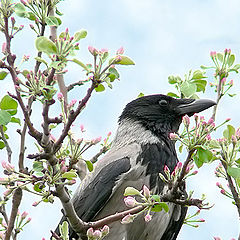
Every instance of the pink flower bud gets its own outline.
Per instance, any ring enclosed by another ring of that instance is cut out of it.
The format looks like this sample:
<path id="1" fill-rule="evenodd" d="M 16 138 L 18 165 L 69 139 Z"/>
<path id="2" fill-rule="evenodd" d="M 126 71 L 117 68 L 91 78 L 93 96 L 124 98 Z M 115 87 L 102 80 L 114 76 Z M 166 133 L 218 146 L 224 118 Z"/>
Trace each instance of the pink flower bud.
<path id="1" fill-rule="evenodd" d="M 29 217 L 26 222 L 27 223 L 29 223 L 32 219 Z"/>
<path id="2" fill-rule="evenodd" d="M 152 216 L 149 214 L 147 214 L 147 216 L 146 214 L 144 218 L 145 222 L 150 222 L 152 220 Z"/>
<path id="3" fill-rule="evenodd" d="M 69 31 L 69 30 L 67 27 L 66 30 L 65 29 L 66 35 Z"/>
<path id="4" fill-rule="evenodd" d="M 192 175 L 196 175 L 198 172 L 196 169 L 193 173 L 192 171 Z"/>
<path id="5" fill-rule="evenodd" d="M 23 0 L 21 0 L 21 3 L 24 5 L 26 5 L 26 2 Z"/>
<path id="6" fill-rule="evenodd" d="M 122 46 L 117 50 L 116 55 L 122 55 L 124 52 L 124 48 Z"/>
<path id="7" fill-rule="evenodd" d="M 176 166 L 176 169 L 182 169 L 182 162 L 178 162 Z"/>
<path id="8" fill-rule="evenodd" d="M 178 135 L 174 133 L 170 133 L 169 136 L 170 139 L 172 140 L 176 140 L 178 136 Z"/>
<path id="9" fill-rule="evenodd" d="M 204 121 L 204 116 L 200 116 L 200 121 Z"/>
<path id="10" fill-rule="evenodd" d="M 12 189 L 8 189 L 3 193 L 4 197 L 6 197 L 11 194 L 13 190 Z"/>
<path id="11" fill-rule="evenodd" d="M 94 231 L 93 228 L 89 228 L 87 231 L 87 233 L 86 233 L 88 238 L 92 238 L 93 236 Z"/>
<path id="12" fill-rule="evenodd" d="M 115 63 L 117 63 L 121 61 L 122 59 L 123 58 L 119 55 L 117 55 L 114 60 Z"/>
<path id="13" fill-rule="evenodd" d="M 231 120 L 231 118 L 227 118 L 225 121 L 227 122 Z"/>
<path id="14" fill-rule="evenodd" d="M 90 53 L 94 56 L 97 56 L 98 54 L 98 53 L 97 49 L 91 46 L 89 46 L 88 49 Z"/>
<path id="15" fill-rule="evenodd" d="M 101 136 L 97 137 L 97 138 L 92 140 L 92 142 L 91 140 L 92 144 L 96 144 L 100 142 L 101 140 Z"/>
<path id="16" fill-rule="evenodd" d="M 109 226 L 108 225 L 104 225 L 102 229 L 101 230 L 103 236 L 105 236 L 109 234 Z"/>
<path id="17" fill-rule="evenodd" d="M 220 192 L 221 193 L 224 195 L 226 194 L 226 191 L 223 189 L 221 189 Z"/>
<path id="18" fill-rule="evenodd" d="M 63 100 L 63 95 L 60 91 L 57 95 L 58 100 L 61 101 Z"/>
<path id="19" fill-rule="evenodd" d="M 36 202 L 33 202 L 32 206 L 35 207 L 41 202 L 38 201 L 34 201 Z"/>
<path id="20" fill-rule="evenodd" d="M 231 79 L 229 83 L 232 87 L 234 83 L 235 82 Z"/>
<path id="21" fill-rule="evenodd" d="M 149 188 L 145 185 L 143 185 L 143 192 L 145 197 L 148 198 L 150 197 L 150 192 Z"/>
<path id="22" fill-rule="evenodd" d="M 183 122 L 186 127 L 188 127 L 190 124 L 190 119 L 188 115 L 184 115 L 182 119 Z"/>
<path id="23" fill-rule="evenodd" d="M 214 119 L 212 118 L 210 118 L 208 122 L 208 125 L 212 125 L 210 124 L 214 123 Z"/>
<path id="24" fill-rule="evenodd" d="M 71 100 L 71 101 L 69 105 L 69 107 L 73 107 L 76 103 L 77 101 L 78 100 L 75 99 Z"/>
<path id="25" fill-rule="evenodd" d="M 165 174 L 170 173 L 170 171 L 167 165 L 164 166 L 164 172 L 167 173 Z"/>
<path id="26" fill-rule="evenodd" d="M 201 219 L 203 218 L 199 219 L 199 222 L 205 222 L 205 219 Z"/>
<path id="27" fill-rule="evenodd" d="M 240 138 L 240 128 L 237 129 L 235 134 L 237 138 Z"/>
<path id="28" fill-rule="evenodd" d="M 226 82 L 226 78 L 223 78 L 221 81 L 222 84 L 225 84 Z"/>
<path id="29" fill-rule="evenodd" d="M 124 202 L 127 207 L 134 207 L 136 205 L 136 201 L 134 197 L 129 196 L 124 198 Z"/>
<path id="30" fill-rule="evenodd" d="M 13 17 L 11 17 L 12 26 L 13 25 L 17 22 L 16 21 L 14 17 Z"/>
<path id="31" fill-rule="evenodd" d="M 27 217 L 28 213 L 24 211 L 21 216 L 22 219 L 25 219 Z"/>
<path id="32" fill-rule="evenodd" d="M 197 113 L 196 113 L 193 115 L 196 122 L 197 122 L 199 117 Z"/>
<path id="33" fill-rule="evenodd" d="M 211 139 L 211 138 L 210 134 L 207 134 L 206 136 L 206 140 L 210 141 Z"/>
<path id="34" fill-rule="evenodd" d="M 221 183 L 217 182 L 216 181 L 216 186 L 220 188 L 222 188 L 222 187 Z"/>
<path id="35" fill-rule="evenodd" d="M 102 48 L 101 50 L 101 54 L 102 52 L 103 54 L 108 52 L 108 49 L 104 48 Z"/>
<path id="36" fill-rule="evenodd" d="M 106 135 L 109 137 L 110 137 L 112 133 L 110 132 Z"/>
<path id="37" fill-rule="evenodd" d="M 212 51 L 211 50 L 210 55 L 212 58 L 216 57 L 216 51 Z"/>
<path id="38" fill-rule="evenodd" d="M 232 143 L 236 144 L 237 142 L 237 137 L 233 135 L 232 136 Z"/>
<path id="39" fill-rule="evenodd" d="M 214 240 L 221 240 L 221 238 L 219 237 L 214 237 Z"/>
<path id="40" fill-rule="evenodd" d="M 127 215 L 122 219 L 121 223 L 123 224 L 127 224 L 133 222 L 134 218 L 134 215 L 129 214 Z"/>
<path id="41" fill-rule="evenodd" d="M 100 230 L 96 230 L 95 232 L 94 230 L 93 237 L 94 239 L 98 239 L 102 237 L 102 234 Z"/>

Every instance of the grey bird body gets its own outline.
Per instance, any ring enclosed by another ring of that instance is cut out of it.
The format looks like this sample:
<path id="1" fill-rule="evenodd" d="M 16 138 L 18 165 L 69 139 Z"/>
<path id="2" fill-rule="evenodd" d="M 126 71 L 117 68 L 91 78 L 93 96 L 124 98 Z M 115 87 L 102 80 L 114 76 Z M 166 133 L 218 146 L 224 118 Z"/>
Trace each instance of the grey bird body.
<path id="1" fill-rule="evenodd" d="M 168 186 L 159 178 L 159 173 L 164 174 L 163 168 L 166 164 L 172 172 L 178 161 L 175 149 L 175 143 L 169 139 L 169 133 L 177 131 L 181 122 L 182 116 L 186 114 L 192 115 L 193 113 L 201 111 L 215 104 L 214 102 L 208 100 L 204 101 L 197 101 L 190 99 L 176 99 L 162 95 L 151 95 L 135 100 L 127 105 L 119 119 L 119 126 L 110 151 L 101 159 L 95 165 L 94 171 L 86 177 L 74 195 L 72 201 L 79 217 L 85 221 L 93 221 L 127 209 L 123 200 L 123 195 L 125 188 L 131 186 L 137 189 L 141 190 L 144 185 L 148 186 L 153 194 L 161 194 L 168 190 Z M 184 220 L 186 214 L 187 208 L 169 202 L 169 210 L 166 214 L 164 211 L 154 213 L 152 219 L 149 223 L 145 223 L 143 215 L 138 216 L 133 223 L 127 224 L 123 224 L 116 222 L 109 224 L 110 232 L 105 239 L 108 240 L 172 240 L 176 239 Z M 77 236 L 72 231 L 70 239 Z"/>

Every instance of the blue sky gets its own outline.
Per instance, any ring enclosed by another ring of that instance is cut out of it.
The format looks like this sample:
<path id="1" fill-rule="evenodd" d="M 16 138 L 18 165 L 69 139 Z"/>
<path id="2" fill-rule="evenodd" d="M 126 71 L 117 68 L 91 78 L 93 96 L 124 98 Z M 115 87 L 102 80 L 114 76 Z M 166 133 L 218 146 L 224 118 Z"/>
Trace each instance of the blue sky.
<path id="1" fill-rule="evenodd" d="M 105 93 L 96 93 L 88 104 L 78 122 L 85 125 L 88 137 L 106 136 L 109 131 L 115 132 L 117 127 L 117 119 L 124 106 L 141 92 L 145 94 L 164 93 L 175 90 L 167 82 L 168 75 L 178 75 L 182 76 L 191 69 L 199 69 L 200 65 L 211 65 L 209 51 L 222 51 L 226 48 L 231 48 L 236 55 L 236 61 L 239 62 L 240 46 L 240 2 L 236 0 L 205 0 L 201 1 L 185 0 L 181 1 L 133 0 L 112 1 L 108 0 L 97 1 L 89 0 L 65 0 L 59 6 L 59 10 L 63 12 L 61 31 L 68 27 L 71 34 L 83 28 L 88 30 L 88 36 L 80 44 L 79 59 L 87 63 L 92 60 L 87 48 L 90 44 L 98 48 L 108 48 L 113 54 L 120 46 L 124 46 L 126 55 L 130 56 L 137 65 L 129 67 L 119 67 L 121 82 L 114 82 L 113 90 L 107 89 Z M 217 180 L 213 174 L 215 166 L 206 165 L 201 169 L 199 174 L 191 179 L 187 184 L 189 190 L 194 190 L 196 198 L 205 192 L 210 203 L 215 204 L 211 210 L 202 212 L 200 217 L 206 219 L 206 223 L 201 224 L 197 230 L 184 225 L 178 240 L 201 239 L 213 239 L 213 236 L 220 236 L 225 240 L 238 237 L 239 227 L 237 212 L 230 200 L 224 198 L 215 186 Z M 49 236 L 49 230 L 54 229 L 60 217 L 60 205 L 58 201 L 53 204 L 43 204 L 36 208 L 29 207 L 37 198 L 26 195 L 21 211 L 27 210 L 33 219 L 32 224 L 28 225 L 23 233 L 19 235 L 19 239 L 39 239 Z M 240 100 L 239 95 L 232 99 L 226 97 L 219 109 L 217 122 L 222 122 L 228 117 L 232 117 L 232 124 L 239 127 L 239 115 L 235 102 Z M 26 27 L 25 32 L 28 37 L 23 43 L 23 34 L 19 34 L 15 39 L 15 44 L 14 48 L 17 53 L 34 55 L 33 35 L 27 31 L 27 23 L 25 22 Z M 70 64 L 66 80 L 67 84 L 84 78 L 80 68 Z M 79 88 L 71 93 L 70 98 L 81 98 L 84 94 L 84 88 Z M 233 74 L 231 77 L 236 85 L 233 92 L 239 93 L 239 76 Z M 213 93 L 210 89 L 202 97 L 216 99 Z M 204 114 L 209 117 L 212 111 L 208 110 Z M 39 118 L 34 111 L 33 116 L 35 120 Z M 4 94 L 3 89 L 0 89 L 0 94 Z M 208 74 L 211 80 L 212 75 Z"/>

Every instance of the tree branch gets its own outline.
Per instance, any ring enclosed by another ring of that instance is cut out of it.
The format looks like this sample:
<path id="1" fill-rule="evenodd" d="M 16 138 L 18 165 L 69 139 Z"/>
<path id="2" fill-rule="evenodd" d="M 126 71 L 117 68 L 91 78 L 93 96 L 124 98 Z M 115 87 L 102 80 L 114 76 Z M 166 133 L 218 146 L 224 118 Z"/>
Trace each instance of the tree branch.
<path id="1" fill-rule="evenodd" d="M 22 190 L 21 188 L 17 188 L 14 192 L 13 194 L 12 203 L 12 208 L 10 217 L 7 229 L 5 235 L 5 240 L 10 240 L 10 237 L 12 232 L 14 228 L 14 225 L 18 210 L 20 204 L 22 199 Z"/>

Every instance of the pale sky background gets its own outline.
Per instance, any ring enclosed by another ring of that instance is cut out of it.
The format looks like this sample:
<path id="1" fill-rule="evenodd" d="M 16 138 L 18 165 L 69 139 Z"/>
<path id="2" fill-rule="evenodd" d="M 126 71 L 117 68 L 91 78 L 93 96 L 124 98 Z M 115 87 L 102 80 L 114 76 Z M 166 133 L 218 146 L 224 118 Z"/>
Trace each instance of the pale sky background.
<path id="1" fill-rule="evenodd" d="M 98 48 L 108 48 L 113 54 L 120 46 L 124 46 L 126 55 L 130 56 L 137 65 L 128 67 L 123 66 L 118 68 L 121 76 L 121 82 L 115 81 L 113 90 L 108 89 L 103 93 L 95 93 L 80 118 L 78 124 L 83 123 L 87 131 L 87 137 L 105 136 L 109 131 L 116 132 L 118 117 L 126 103 L 132 100 L 141 92 L 145 94 L 161 93 L 165 94 L 170 91 L 175 91 L 167 82 L 168 75 L 178 75 L 182 76 L 191 69 L 198 70 L 200 65 L 211 65 L 209 51 L 222 51 L 226 48 L 231 48 L 236 55 L 236 63 L 239 63 L 240 47 L 240 2 L 236 0 L 194 0 L 170 1 L 154 0 L 127 0 L 111 1 L 105 0 L 99 1 L 95 0 L 66 0 L 59 5 L 59 10 L 63 12 L 61 31 L 68 27 L 71 34 L 83 28 L 88 30 L 88 37 L 80 42 L 79 59 L 87 63 L 92 60 L 87 48 L 90 44 Z M 195 190 L 195 197 L 200 197 L 202 193 L 206 194 L 209 202 L 216 205 L 210 210 L 201 212 L 200 218 L 204 218 L 207 222 L 201 224 L 197 229 L 184 225 L 178 238 L 180 240 L 209 240 L 216 236 L 222 237 L 223 240 L 229 240 L 237 237 L 240 229 L 238 219 L 237 211 L 230 200 L 221 195 L 215 185 L 218 180 L 214 175 L 216 164 L 212 166 L 206 165 L 200 169 L 200 173 L 187 183 L 189 190 Z M 21 207 L 21 211 L 28 211 L 32 221 L 19 236 L 19 240 L 49 238 L 51 229 L 54 230 L 61 216 L 60 209 L 61 207 L 57 199 L 54 204 L 42 204 L 35 208 L 30 205 L 39 198 L 25 195 L 24 203 Z M 239 127 L 238 96 L 232 99 L 228 97 L 224 98 L 218 112 L 217 122 L 220 123 L 228 117 L 232 118 L 231 124 Z M 34 57 L 34 46 L 33 35 L 28 32 L 28 23 L 24 22 L 25 30 L 14 39 L 14 49 L 19 54 L 29 54 Z M 66 77 L 67 84 L 84 78 L 80 68 L 72 64 Z M 85 95 L 85 88 L 78 88 L 69 98 L 80 98 Z M 230 78 L 234 80 L 236 86 L 232 92 L 239 93 L 239 76 L 232 74 Z M 200 97 L 215 99 L 216 98 L 211 89 Z M 209 117 L 212 110 L 208 110 L 203 113 Z M 40 123 L 38 115 L 33 114 L 33 118 Z M 12 141 L 12 147 L 19 147 L 18 143 Z M 211 80 L 213 72 L 208 72 Z M 5 94 L 2 87 L 0 93 Z M 23 33 L 27 33 L 27 40 Z M 13 88 L 8 85 L 8 90 Z M 1 34 L 0 40 L 3 41 Z"/>

